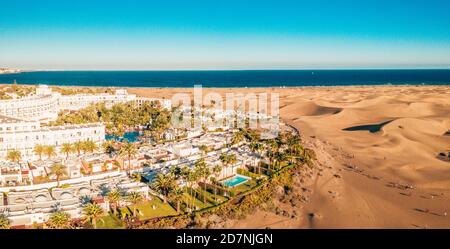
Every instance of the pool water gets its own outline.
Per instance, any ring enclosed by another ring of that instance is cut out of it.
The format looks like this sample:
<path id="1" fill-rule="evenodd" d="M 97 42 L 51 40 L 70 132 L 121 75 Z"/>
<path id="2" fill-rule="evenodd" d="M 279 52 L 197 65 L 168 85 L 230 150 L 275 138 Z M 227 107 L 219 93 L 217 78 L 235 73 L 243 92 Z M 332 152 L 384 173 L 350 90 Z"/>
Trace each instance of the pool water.
<path id="1" fill-rule="evenodd" d="M 241 175 L 236 175 L 232 177 L 223 181 L 222 182 L 223 185 L 230 187 L 234 187 L 239 185 L 249 180 L 249 178 Z"/>
<path id="2" fill-rule="evenodd" d="M 105 139 L 108 140 L 114 140 L 120 142 L 124 141 L 125 139 L 129 142 L 138 142 L 139 140 L 140 133 L 136 131 L 137 132 L 125 132 L 123 136 L 124 137 L 119 137 L 112 135 L 105 135 Z"/>

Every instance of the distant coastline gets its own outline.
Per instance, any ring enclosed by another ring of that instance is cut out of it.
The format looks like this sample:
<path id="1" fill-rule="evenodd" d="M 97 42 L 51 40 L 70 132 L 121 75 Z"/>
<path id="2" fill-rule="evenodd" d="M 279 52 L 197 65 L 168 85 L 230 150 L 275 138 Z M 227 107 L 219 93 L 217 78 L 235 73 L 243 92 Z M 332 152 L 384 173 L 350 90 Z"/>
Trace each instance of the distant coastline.
<path id="1" fill-rule="evenodd" d="M 318 70 L 236 70 L 158 71 L 19 71 L 13 74 L 0 74 L 0 84 L 10 84 L 14 82 L 21 84 L 43 84 L 65 86 L 125 87 L 144 88 L 190 88 L 197 84 L 205 87 L 232 88 L 281 87 L 322 86 L 387 85 L 450 85 L 450 69 L 362 69 L 350 70 L 342 69 L 336 70 L 320 69 Z"/>
<path id="2" fill-rule="evenodd" d="M 0 68 L 0 73 L 1 75 L 8 74 L 17 74 L 22 72 L 23 71 L 19 69 L 9 68 Z"/>

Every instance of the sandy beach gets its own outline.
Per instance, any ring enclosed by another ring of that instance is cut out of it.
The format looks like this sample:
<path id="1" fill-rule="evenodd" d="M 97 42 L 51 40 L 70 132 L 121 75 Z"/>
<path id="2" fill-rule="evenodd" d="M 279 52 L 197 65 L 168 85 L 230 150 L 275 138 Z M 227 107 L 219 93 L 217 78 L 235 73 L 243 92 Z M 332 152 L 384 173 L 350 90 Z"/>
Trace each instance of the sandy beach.
<path id="1" fill-rule="evenodd" d="M 310 228 L 450 228 L 450 162 L 439 159 L 437 154 L 450 151 L 450 86 L 354 86 L 350 87 L 256 88 L 212 88 L 202 89 L 205 94 L 212 91 L 222 94 L 229 92 L 253 93 L 270 92 L 278 92 L 280 96 L 280 111 L 282 120 L 300 130 L 303 139 L 307 146 L 315 149 L 318 157 L 318 168 L 306 182 L 303 191 L 308 198 L 303 205 L 284 208 L 294 209 L 299 215 L 294 218 L 288 218 L 266 212 L 259 211 L 243 220 L 229 222 L 227 227 L 252 228 Z M 129 92 L 148 97 L 164 97 L 169 98 L 175 93 L 192 93 L 192 89 L 160 88 L 128 88 Z"/>

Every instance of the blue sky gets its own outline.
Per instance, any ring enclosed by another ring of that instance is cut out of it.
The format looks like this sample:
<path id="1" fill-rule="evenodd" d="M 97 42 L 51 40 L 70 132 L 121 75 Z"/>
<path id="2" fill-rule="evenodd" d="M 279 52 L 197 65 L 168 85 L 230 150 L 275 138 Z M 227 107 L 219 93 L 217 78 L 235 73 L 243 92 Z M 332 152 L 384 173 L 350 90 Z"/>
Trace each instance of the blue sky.
<path id="1" fill-rule="evenodd" d="M 218 0 L 200 1 L 113 1 L 45 1 L 6 1 L 0 0 L 0 67 L 14 67 L 28 69 L 286 69 L 309 68 L 450 68 L 450 0 L 399 0 L 395 1 L 375 0 L 307 1 L 267 0 L 251 1 Z"/>

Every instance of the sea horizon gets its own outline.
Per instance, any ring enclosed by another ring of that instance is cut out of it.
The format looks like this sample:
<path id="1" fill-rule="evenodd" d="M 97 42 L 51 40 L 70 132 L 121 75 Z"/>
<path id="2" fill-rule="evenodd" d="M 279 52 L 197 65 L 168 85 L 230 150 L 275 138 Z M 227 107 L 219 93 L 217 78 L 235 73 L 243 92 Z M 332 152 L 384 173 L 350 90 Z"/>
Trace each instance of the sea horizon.
<path id="1" fill-rule="evenodd" d="M 195 85 L 201 85 L 206 88 L 240 88 L 279 87 L 327 86 L 406 85 L 450 85 L 450 69 L 294 69 L 237 69 L 235 70 L 67 70 L 25 71 L 14 74 L 0 74 L 0 84 L 42 84 L 64 86 L 120 87 L 143 88 L 191 88 Z"/>

